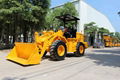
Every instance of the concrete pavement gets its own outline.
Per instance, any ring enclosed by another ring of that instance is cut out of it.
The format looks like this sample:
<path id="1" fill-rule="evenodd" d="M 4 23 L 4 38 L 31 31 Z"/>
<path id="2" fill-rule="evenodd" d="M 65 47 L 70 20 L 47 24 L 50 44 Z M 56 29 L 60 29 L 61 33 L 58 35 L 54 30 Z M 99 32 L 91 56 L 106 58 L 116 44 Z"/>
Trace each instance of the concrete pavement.
<path id="1" fill-rule="evenodd" d="M 42 60 L 41 64 L 36 65 L 32 66 L 27 66 L 25 67 L 12 62 L 6 60 L 5 57 L 9 51 L 9 50 L 4 51 L 0 51 L 0 80 L 120 80 L 120 48 L 116 48 L 118 47 L 114 48 L 95 49 L 89 48 L 86 51 L 86 52 L 85 56 L 81 57 L 75 57 L 72 55 L 68 55 L 65 60 L 61 61 L 50 61 L 49 58 Z"/>

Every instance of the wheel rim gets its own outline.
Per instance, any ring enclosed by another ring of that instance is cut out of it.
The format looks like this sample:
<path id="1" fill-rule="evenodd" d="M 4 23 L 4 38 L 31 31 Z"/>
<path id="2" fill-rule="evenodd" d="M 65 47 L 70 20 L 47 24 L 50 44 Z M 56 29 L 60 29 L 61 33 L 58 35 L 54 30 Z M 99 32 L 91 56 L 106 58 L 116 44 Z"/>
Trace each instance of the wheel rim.
<path id="1" fill-rule="evenodd" d="M 63 45 L 60 45 L 57 50 L 59 56 L 63 56 L 65 52 L 65 49 Z"/>
<path id="2" fill-rule="evenodd" d="M 80 54 L 83 54 L 84 50 L 84 47 L 82 46 L 79 47 Z"/>

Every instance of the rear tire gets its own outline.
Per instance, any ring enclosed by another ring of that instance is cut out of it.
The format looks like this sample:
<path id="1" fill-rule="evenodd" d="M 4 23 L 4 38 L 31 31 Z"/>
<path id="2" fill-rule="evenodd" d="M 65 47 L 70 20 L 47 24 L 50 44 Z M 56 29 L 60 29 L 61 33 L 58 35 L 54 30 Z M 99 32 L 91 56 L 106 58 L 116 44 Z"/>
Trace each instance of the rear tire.
<path id="1" fill-rule="evenodd" d="M 50 55 L 52 60 L 58 60 L 56 61 L 64 60 L 67 52 L 66 45 L 63 41 L 59 40 L 57 40 L 51 45 L 50 50 Z"/>
<path id="2" fill-rule="evenodd" d="M 83 44 L 79 42 L 76 47 L 76 52 L 74 53 L 76 57 L 78 57 L 83 56 L 85 51 L 85 47 L 84 44 Z"/>

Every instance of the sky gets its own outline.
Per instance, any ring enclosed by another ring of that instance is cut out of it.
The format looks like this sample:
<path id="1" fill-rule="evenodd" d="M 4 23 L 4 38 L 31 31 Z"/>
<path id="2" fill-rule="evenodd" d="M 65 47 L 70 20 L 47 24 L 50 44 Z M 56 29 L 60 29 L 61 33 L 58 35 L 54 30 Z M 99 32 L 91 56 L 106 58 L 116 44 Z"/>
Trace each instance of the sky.
<path id="1" fill-rule="evenodd" d="M 120 0 L 84 0 L 84 1 L 96 9 L 100 12 L 107 16 L 110 21 L 115 29 L 117 31 L 115 32 L 120 32 L 120 16 L 117 14 L 120 10 Z M 51 0 L 51 7 L 52 7 L 65 3 L 69 1 L 72 1 L 70 0 Z"/>

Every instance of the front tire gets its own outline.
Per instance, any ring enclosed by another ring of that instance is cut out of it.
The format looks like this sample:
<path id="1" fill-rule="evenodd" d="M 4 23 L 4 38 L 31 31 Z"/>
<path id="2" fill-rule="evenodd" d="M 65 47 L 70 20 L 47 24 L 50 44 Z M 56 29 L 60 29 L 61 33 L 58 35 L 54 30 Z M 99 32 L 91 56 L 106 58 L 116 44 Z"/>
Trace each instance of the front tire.
<path id="1" fill-rule="evenodd" d="M 58 60 L 56 61 L 64 60 L 67 52 L 66 45 L 63 41 L 59 40 L 57 40 L 51 45 L 50 50 L 50 55 L 52 60 Z"/>
<path id="2" fill-rule="evenodd" d="M 83 44 L 79 42 L 76 47 L 76 52 L 74 53 L 76 57 L 78 57 L 83 56 L 85 51 L 85 47 L 84 44 Z"/>

